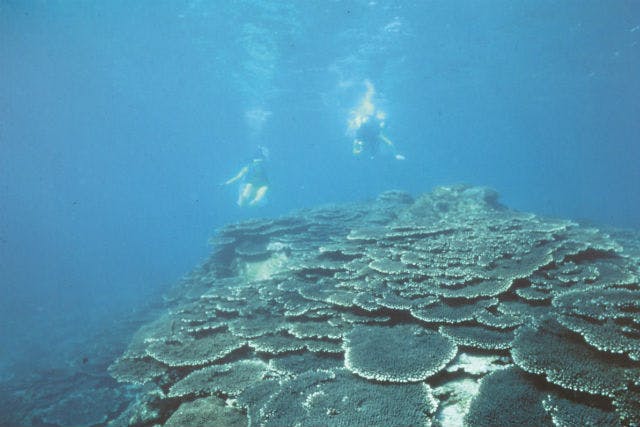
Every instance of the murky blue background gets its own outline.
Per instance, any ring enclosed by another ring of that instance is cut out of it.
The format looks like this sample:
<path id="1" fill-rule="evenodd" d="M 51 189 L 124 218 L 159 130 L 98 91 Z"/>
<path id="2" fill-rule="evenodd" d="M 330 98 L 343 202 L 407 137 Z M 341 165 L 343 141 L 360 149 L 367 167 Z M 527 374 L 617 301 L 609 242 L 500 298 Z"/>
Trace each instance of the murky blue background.
<path id="1" fill-rule="evenodd" d="M 18 361 L 32 367 L 70 364 L 78 355 L 69 353 L 78 343 L 91 342 L 117 319 L 129 316 L 202 260 L 208 252 L 207 240 L 218 226 L 241 219 L 282 214 L 294 208 L 363 199 L 395 187 L 419 194 L 439 185 L 464 182 L 495 187 L 506 204 L 516 209 L 624 227 L 640 227 L 640 1 L 442 1 L 360 1 L 338 2 L 215 1 L 1 2 L 0 18 L 0 372 L 7 376 Z M 401 163 L 390 158 L 354 159 L 346 132 L 348 113 L 364 93 L 365 78 L 376 86 L 378 103 L 388 114 L 387 133 L 407 159 Z M 267 206 L 249 210 L 236 207 L 236 188 L 219 186 L 249 160 L 259 144 L 269 147 L 271 188 Z M 263 113 L 264 121 L 251 120 L 251 111 Z"/>

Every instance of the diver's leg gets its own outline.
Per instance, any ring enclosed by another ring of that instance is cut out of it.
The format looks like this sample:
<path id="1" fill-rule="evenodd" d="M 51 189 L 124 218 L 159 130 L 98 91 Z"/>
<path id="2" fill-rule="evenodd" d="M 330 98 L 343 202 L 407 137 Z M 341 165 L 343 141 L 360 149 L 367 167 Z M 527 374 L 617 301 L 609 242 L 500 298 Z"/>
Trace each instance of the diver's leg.
<path id="1" fill-rule="evenodd" d="M 268 188 L 269 187 L 265 185 L 258 188 L 255 193 L 255 197 L 253 199 L 250 203 L 250 205 L 255 205 L 261 201 L 265 196 L 267 192 Z"/>
<path id="2" fill-rule="evenodd" d="M 253 185 L 250 183 L 245 183 L 240 187 L 240 191 L 238 200 L 237 204 L 240 206 L 244 206 L 249 199 L 253 191 Z"/>

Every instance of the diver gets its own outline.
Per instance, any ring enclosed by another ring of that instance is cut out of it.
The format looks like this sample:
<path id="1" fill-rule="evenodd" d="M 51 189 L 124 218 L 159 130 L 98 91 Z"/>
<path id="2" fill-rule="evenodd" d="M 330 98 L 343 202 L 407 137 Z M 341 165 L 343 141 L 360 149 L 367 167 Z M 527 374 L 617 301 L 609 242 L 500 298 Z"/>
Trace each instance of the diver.
<path id="1" fill-rule="evenodd" d="M 374 116 L 365 117 L 360 126 L 356 129 L 352 149 L 353 154 L 357 156 L 363 154 L 367 154 L 370 158 L 374 158 L 379 153 L 389 152 L 398 160 L 405 160 L 404 156 L 398 153 L 394 144 L 389 138 L 382 133 L 384 125 L 383 121 Z"/>
<path id="2" fill-rule="evenodd" d="M 224 186 L 240 181 L 239 192 L 237 203 L 240 207 L 249 206 L 256 206 L 266 202 L 266 195 L 269 188 L 269 181 L 267 176 L 265 163 L 268 159 L 268 149 L 260 145 L 254 158 L 238 172 L 235 176 L 224 182 Z"/>
<path id="3" fill-rule="evenodd" d="M 404 156 L 398 153 L 394 144 L 382 131 L 384 127 L 385 123 L 386 114 L 375 106 L 373 99 L 376 90 L 370 81 L 366 80 L 365 83 L 367 90 L 362 100 L 358 106 L 351 111 L 351 116 L 348 122 L 348 134 L 353 136 L 352 152 L 356 157 L 365 154 L 373 159 L 377 154 L 386 152 L 392 154 L 396 160 L 405 160 Z"/>

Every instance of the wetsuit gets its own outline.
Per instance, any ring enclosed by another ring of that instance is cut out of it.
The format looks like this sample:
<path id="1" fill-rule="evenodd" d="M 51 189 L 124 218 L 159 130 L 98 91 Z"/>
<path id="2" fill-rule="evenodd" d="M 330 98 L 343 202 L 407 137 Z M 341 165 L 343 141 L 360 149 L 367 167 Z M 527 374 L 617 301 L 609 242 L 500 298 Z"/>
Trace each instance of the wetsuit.
<path id="1" fill-rule="evenodd" d="M 244 182 L 252 184 L 256 188 L 269 185 L 269 182 L 264 164 L 264 160 L 257 161 L 252 161 L 249 166 L 246 174 L 244 177 Z"/>
<path id="2" fill-rule="evenodd" d="M 380 145 L 384 143 L 381 139 L 381 127 L 379 121 L 372 118 L 370 118 L 359 127 L 356 132 L 355 139 L 361 141 L 363 145 L 363 152 L 367 153 L 372 156 L 378 153 L 380 149 Z"/>

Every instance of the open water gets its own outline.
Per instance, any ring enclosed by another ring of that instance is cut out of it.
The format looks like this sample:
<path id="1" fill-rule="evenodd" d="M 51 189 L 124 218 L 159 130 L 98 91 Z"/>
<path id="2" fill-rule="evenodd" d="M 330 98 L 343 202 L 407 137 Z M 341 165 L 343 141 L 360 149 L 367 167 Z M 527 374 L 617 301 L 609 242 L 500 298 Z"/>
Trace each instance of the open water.
<path id="1" fill-rule="evenodd" d="M 207 242 L 222 225 L 253 218 L 276 217 L 295 209 L 372 199 L 385 190 L 400 189 L 417 196 L 437 186 L 464 183 L 495 188 L 509 208 L 598 226 L 637 229 L 640 223 L 640 2 L 631 0 L 543 1 L 214 1 L 32 1 L 0 2 L 0 413 L 0 423 L 17 426 L 66 425 L 61 413 L 75 406 L 55 407 L 55 403 L 97 385 L 116 390 L 106 368 L 125 350 L 134 332 L 164 309 L 162 294 L 207 257 L 211 249 Z M 223 184 L 256 158 L 262 146 L 268 186 L 265 198 L 250 206 L 254 196 L 237 202 L 247 180 Z M 354 155 L 358 118 L 384 121 L 383 133 L 394 145 L 369 140 L 369 151 Z M 125 408 L 130 395 L 114 393 L 100 400 L 114 403 L 95 412 L 106 416 L 81 420 L 87 425 L 105 425 Z"/>

